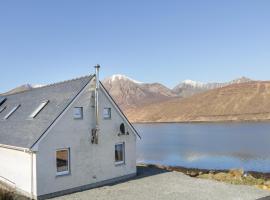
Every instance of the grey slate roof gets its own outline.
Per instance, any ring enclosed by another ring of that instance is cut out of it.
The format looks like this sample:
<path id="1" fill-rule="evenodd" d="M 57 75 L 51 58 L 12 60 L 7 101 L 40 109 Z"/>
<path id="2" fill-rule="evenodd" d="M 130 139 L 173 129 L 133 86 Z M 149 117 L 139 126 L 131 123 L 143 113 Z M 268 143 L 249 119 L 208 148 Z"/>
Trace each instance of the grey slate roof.
<path id="1" fill-rule="evenodd" d="M 0 107 L 0 109 L 6 106 L 7 107 L 4 111 L 0 113 L 0 144 L 18 147 L 26 148 L 30 149 L 35 143 L 66 108 L 72 101 L 82 90 L 90 81 L 94 76 L 88 76 L 80 78 L 71 80 L 50 85 L 15 94 L 4 96 L 8 99 Z M 41 112 L 33 119 L 29 119 L 30 114 L 45 100 L 49 100 L 49 102 Z M 3 120 L 5 115 L 11 111 L 13 107 L 19 104 L 21 105 L 7 120 Z"/>

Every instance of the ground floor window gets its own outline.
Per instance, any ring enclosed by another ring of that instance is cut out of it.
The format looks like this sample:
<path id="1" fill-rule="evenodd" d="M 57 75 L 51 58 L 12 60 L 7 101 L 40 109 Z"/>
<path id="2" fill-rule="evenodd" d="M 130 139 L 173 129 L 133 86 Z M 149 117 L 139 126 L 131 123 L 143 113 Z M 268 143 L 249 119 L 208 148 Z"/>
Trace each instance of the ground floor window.
<path id="1" fill-rule="evenodd" d="M 123 164 L 125 161 L 125 144 L 123 143 L 119 143 L 115 145 L 115 164 Z"/>
<path id="2" fill-rule="evenodd" d="M 69 174 L 70 170 L 70 150 L 68 149 L 61 149 L 56 151 L 56 161 L 57 175 L 64 175 Z"/>

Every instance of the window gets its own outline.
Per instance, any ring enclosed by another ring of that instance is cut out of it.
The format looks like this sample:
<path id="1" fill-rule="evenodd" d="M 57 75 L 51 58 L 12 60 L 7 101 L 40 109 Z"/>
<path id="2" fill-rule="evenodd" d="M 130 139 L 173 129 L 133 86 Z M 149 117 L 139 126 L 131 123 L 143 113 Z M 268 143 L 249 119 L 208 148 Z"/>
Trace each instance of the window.
<path id="1" fill-rule="evenodd" d="M 125 153 L 125 148 L 124 143 L 119 143 L 115 145 L 115 164 L 124 164 L 125 155 L 124 151 Z"/>
<path id="2" fill-rule="evenodd" d="M 6 106 L 2 108 L 0 108 L 0 113 L 4 111 L 6 108 Z"/>
<path id="3" fill-rule="evenodd" d="M 104 108 L 103 113 L 103 118 L 106 119 L 111 119 L 111 108 Z"/>
<path id="4" fill-rule="evenodd" d="M 6 98 L 4 97 L 0 97 L 0 105 L 1 107 L 2 103 L 3 105 L 6 100 Z"/>
<path id="5" fill-rule="evenodd" d="M 9 118 L 20 106 L 21 105 L 18 105 L 14 107 L 4 118 L 5 120 Z"/>
<path id="6" fill-rule="evenodd" d="M 30 118 L 35 118 L 39 113 L 49 102 L 48 100 L 44 101 L 43 101 L 36 109 L 30 116 Z"/>
<path id="7" fill-rule="evenodd" d="M 73 118 L 76 119 L 83 119 L 83 107 L 74 107 L 73 112 Z"/>
<path id="8" fill-rule="evenodd" d="M 70 166 L 69 168 L 70 162 L 69 149 L 60 149 L 62 150 L 57 150 L 56 153 L 56 161 L 57 173 L 55 174 L 60 175 L 64 175 L 69 174 L 70 170 Z"/>

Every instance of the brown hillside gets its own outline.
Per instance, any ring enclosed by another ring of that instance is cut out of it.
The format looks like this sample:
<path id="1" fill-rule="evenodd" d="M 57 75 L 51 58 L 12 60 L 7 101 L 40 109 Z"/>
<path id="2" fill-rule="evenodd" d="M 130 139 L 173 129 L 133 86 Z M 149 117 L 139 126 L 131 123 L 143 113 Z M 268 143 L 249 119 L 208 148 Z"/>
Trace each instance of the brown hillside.
<path id="1" fill-rule="evenodd" d="M 256 82 L 252 82 L 230 85 L 225 87 L 212 90 L 183 99 L 175 99 L 142 107 L 137 109 L 127 109 L 126 113 L 131 121 L 136 122 L 176 122 L 199 121 L 227 121 L 250 120 L 270 120 L 270 82 Z"/>

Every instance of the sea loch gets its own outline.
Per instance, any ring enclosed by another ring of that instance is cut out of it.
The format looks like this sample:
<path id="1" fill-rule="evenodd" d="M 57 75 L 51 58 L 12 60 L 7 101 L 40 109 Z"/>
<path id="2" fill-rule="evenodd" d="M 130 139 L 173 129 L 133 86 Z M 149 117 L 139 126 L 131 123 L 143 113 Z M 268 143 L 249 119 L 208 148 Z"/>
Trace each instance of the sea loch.
<path id="1" fill-rule="evenodd" d="M 180 166 L 192 168 L 211 169 L 223 169 L 242 168 L 248 171 L 270 172 L 270 123 L 265 122 L 255 123 L 247 123 L 171 123 L 149 124 L 136 124 L 135 126 L 142 136 L 142 140 L 138 140 L 137 145 L 137 163 L 156 164 L 174 166 Z"/>

